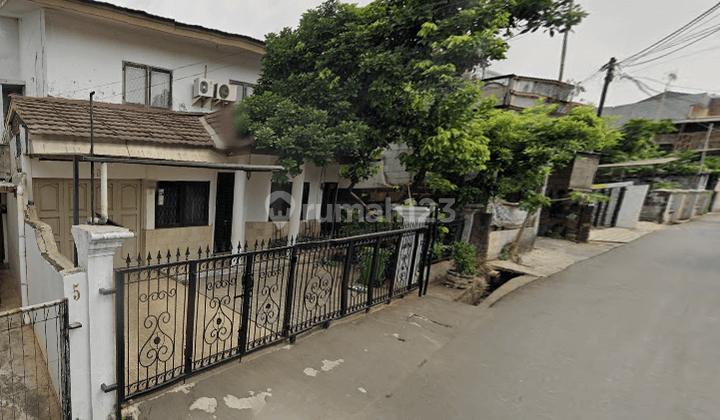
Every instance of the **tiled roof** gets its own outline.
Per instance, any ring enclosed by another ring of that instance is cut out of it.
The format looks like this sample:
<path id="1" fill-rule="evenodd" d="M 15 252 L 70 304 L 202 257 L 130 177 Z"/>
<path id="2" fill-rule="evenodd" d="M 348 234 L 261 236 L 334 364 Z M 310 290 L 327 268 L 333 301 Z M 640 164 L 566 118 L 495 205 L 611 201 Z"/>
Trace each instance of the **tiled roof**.
<path id="1" fill-rule="evenodd" d="M 96 141 L 139 142 L 180 145 L 199 147 L 214 147 L 214 142 L 199 118 L 206 114 L 173 111 L 133 106 L 94 102 L 93 112 L 94 122 L 94 136 Z M 90 110 L 89 101 L 52 98 L 40 98 L 10 95 L 14 104 L 12 108 L 20 117 L 32 135 L 90 140 Z"/>

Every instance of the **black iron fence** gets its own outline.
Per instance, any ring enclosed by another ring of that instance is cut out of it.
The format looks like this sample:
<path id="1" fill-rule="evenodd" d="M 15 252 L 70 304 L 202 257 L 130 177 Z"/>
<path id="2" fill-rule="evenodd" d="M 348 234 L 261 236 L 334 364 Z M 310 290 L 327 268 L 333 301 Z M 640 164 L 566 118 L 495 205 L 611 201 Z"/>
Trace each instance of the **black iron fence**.
<path id="1" fill-rule="evenodd" d="M 615 227 L 619 213 L 624 200 L 624 197 L 628 187 L 614 187 L 612 188 L 604 188 L 597 191 L 599 193 L 611 199 L 605 202 L 600 202 L 595 205 L 592 216 L 592 225 L 595 227 Z"/>
<path id="2" fill-rule="evenodd" d="M 314 327 L 385 302 L 419 288 L 422 295 L 428 264 L 430 226 L 422 226 L 343 238 L 283 244 L 259 244 L 232 255 L 210 256 L 209 250 L 199 250 L 198 259 L 191 259 L 190 251 L 161 254 L 134 262 L 137 266 L 116 270 L 116 296 L 118 400 L 123 401 L 177 381 L 188 375 L 286 339 L 294 341 L 295 336 Z"/>
<path id="3" fill-rule="evenodd" d="M 70 393 L 69 353 L 67 298 L 56 301 L 0 313 L 0 419 L 62 419 L 71 420 Z"/>

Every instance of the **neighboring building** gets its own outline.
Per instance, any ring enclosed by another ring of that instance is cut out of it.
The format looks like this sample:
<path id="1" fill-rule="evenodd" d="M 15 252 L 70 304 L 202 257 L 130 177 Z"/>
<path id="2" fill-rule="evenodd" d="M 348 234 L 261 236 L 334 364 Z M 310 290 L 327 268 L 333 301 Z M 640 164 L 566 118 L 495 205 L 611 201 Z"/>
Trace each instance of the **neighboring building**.
<path id="1" fill-rule="evenodd" d="M 537 105 L 539 100 L 543 100 L 545 104 L 558 104 L 558 109 L 552 114 L 556 116 L 567 115 L 574 107 L 583 105 L 572 101 L 572 97 L 575 87 L 574 85 L 554 80 L 523 76 L 511 74 L 491 77 L 483 79 L 483 97 L 493 96 L 499 99 L 495 107 L 517 111 Z"/>
<path id="2" fill-rule="evenodd" d="M 676 152 L 691 150 L 702 150 L 705 146 L 706 139 L 708 152 L 715 153 L 720 151 L 720 114 L 718 115 L 695 119 L 689 119 L 674 121 L 677 129 L 675 133 L 664 134 L 656 136 L 655 141 L 663 151 Z M 710 132 L 710 124 L 713 124 L 713 128 Z"/>
<path id="3" fill-rule="evenodd" d="M 701 118 L 719 111 L 719 100 L 706 93 L 693 94 L 669 91 L 650 97 L 636 103 L 603 108 L 603 117 L 614 116 L 620 117 L 612 123 L 618 128 L 631 119 L 640 118 L 655 120 L 669 119 L 674 122 L 694 118 Z"/>
<path id="4" fill-rule="evenodd" d="M 11 0 L 0 3 L 0 71 L 4 124 L 1 130 L 4 179 L 13 183 L 1 197 L 9 210 L 2 216 L 6 255 L 16 273 L 20 250 L 16 196 L 11 190 L 25 189 L 23 208 L 33 201 L 40 219 L 52 227 L 58 249 L 70 260 L 73 256 L 72 222 L 73 156 L 80 158 L 79 208 L 82 223 L 90 216 L 90 91 L 94 91 L 94 122 L 96 166 L 95 210 L 101 213 L 101 178 L 107 178 L 107 217 L 136 233 L 116 256 L 116 265 L 122 264 L 125 256 L 190 249 L 196 255 L 198 247 L 229 251 L 240 243 L 296 235 L 317 224 L 309 220 L 320 218 L 319 204 L 328 200 L 327 190 L 345 186 L 337 165 L 323 169 L 308 166 L 304 173 L 285 186 L 272 183 L 276 157 L 256 152 L 251 140 L 237 138 L 232 127 L 232 105 L 251 93 L 260 73 L 264 44 L 261 40 L 181 23 L 141 12 L 90 0 Z M 291 216 L 288 206 L 270 198 L 272 192 L 287 192 L 295 203 L 309 205 Z M 283 212 L 283 217 L 269 221 L 272 210 Z"/>
<path id="5" fill-rule="evenodd" d="M 715 97 L 707 93 L 691 94 L 668 91 L 632 104 L 604 108 L 603 116 L 614 116 L 619 117 L 613 123 L 615 127 L 620 127 L 631 119 L 640 118 L 655 120 L 669 119 L 676 125 L 677 131 L 673 133 L 659 135 L 654 139 L 663 151 L 676 152 L 690 150 L 702 150 L 711 123 L 715 124 L 710 135 L 707 148 L 713 151 L 720 150 L 720 134 L 717 130 L 720 126 L 720 97 Z"/>

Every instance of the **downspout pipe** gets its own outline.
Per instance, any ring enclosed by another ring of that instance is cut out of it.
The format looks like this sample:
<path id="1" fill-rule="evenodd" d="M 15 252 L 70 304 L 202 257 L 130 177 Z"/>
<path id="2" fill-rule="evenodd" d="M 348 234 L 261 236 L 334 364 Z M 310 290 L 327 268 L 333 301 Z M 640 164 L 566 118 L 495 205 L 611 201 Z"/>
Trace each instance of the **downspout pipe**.
<path id="1" fill-rule="evenodd" d="M 94 161 L 90 161 L 91 183 L 91 205 L 90 220 L 92 225 L 96 224 L 95 223 L 95 186 Z M 94 129 L 93 106 L 93 97 L 96 91 L 92 91 L 89 95 L 90 113 L 90 156 L 93 157 L 94 155 Z"/>
<path id="2" fill-rule="evenodd" d="M 21 181 L 17 188 L 17 217 L 19 241 L 18 242 L 19 266 L 22 306 L 28 306 L 28 293 L 27 272 L 26 249 L 25 216 L 24 218 L 25 196 L 25 189 Z"/>

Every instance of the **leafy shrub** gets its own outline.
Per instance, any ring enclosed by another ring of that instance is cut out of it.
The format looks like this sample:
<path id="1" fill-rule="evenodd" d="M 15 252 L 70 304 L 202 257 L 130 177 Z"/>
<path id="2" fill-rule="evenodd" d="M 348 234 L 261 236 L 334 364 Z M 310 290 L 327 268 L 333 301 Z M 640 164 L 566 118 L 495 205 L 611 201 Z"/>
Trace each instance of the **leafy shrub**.
<path id="1" fill-rule="evenodd" d="M 360 252 L 360 260 L 361 270 L 359 283 L 366 285 L 370 285 L 370 277 L 372 272 L 374 248 L 372 247 L 363 247 Z M 380 248 L 378 251 L 378 261 L 376 274 L 376 278 L 380 284 L 386 267 L 387 263 L 393 252 L 392 250 Z"/>
<path id="2" fill-rule="evenodd" d="M 670 181 L 658 181 L 653 184 L 653 189 L 665 189 L 670 190 L 681 189 L 682 187 L 681 183 Z"/>
<path id="3" fill-rule="evenodd" d="M 477 253 L 475 246 L 464 241 L 460 241 L 452 244 L 452 253 L 451 258 L 454 264 L 454 269 L 457 273 L 462 274 L 473 275 L 477 273 L 477 268 L 475 264 L 475 261 Z"/>

